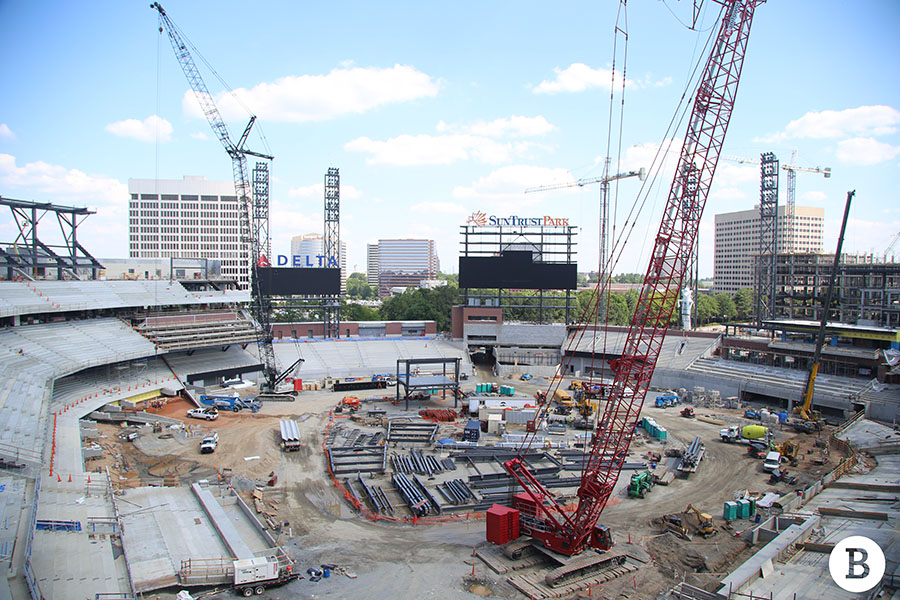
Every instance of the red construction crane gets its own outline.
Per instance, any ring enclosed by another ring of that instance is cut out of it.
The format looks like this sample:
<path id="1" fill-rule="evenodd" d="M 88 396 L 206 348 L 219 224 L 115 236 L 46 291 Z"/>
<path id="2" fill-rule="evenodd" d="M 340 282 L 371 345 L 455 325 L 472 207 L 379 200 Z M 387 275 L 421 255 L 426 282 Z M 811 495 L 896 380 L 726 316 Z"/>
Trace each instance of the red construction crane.
<path id="1" fill-rule="evenodd" d="M 503 465 L 525 491 L 516 495 L 514 508 L 519 510 L 521 532 L 541 541 L 545 547 L 565 555 L 575 555 L 590 547 L 608 549 L 613 544 L 609 530 L 596 523 L 612 492 L 626 458 L 640 412 L 683 281 L 732 111 L 755 7 L 765 0 L 715 0 L 724 7 L 715 44 L 707 61 L 694 100 L 690 121 L 643 285 L 621 357 L 613 366 L 615 374 L 608 401 L 599 418 L 599 426 L 584 460 L 584 467 L 575 512 L 567 512 L 529 470 L 521 454 Z"/>

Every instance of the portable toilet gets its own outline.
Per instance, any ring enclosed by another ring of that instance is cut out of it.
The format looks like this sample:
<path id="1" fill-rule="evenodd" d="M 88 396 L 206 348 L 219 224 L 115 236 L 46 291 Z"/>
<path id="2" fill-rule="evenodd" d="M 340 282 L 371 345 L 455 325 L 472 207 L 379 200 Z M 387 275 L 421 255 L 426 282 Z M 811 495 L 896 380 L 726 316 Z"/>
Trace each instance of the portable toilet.
<path id="1" fill-rule="evenodd" d="M 728 501 L 724 503 L 723 519 L 728 521 L 732 521 L 738 518 L 738 503 L 734 501 Z"/>

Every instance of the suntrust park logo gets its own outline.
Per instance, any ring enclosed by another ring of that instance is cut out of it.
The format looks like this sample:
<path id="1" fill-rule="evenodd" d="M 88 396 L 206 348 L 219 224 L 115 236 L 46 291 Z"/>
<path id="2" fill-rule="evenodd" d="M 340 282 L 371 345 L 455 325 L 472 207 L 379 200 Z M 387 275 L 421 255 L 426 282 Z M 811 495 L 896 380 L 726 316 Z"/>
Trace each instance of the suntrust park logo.
<path id="1" fill-rule="evenodd" d="M 550 216 L 536 217 L 523 217 L 517 216 L 503 217 L 499 217 L 495 215 L 488 215 L 481 211 L 475 211 L 466 219 L 466 224 L 480 226 L 569 226 L 569 222 L 568 218 L 558 218 Z"/>
<path id="2" fill-rule="evenodd" d="M 832 578 L 838 586 L 847 591 L 855 593 L 865 592 L 872 589 L 881 581 L 885 571 L 885 560 L 884 553 L 876 542 L 864 536 L 850 536 L 842 540 L 835 545 L 829 557 L 829 571 Z"/>

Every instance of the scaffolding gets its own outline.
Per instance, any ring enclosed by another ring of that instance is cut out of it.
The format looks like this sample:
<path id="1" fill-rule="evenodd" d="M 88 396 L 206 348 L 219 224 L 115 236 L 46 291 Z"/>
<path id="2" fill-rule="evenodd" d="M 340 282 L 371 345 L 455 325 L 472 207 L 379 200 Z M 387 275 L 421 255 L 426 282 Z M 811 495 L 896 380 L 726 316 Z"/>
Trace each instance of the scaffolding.
<path id="1" fill-rule="evenodd" d="M 461 257 L 497 256 L 506 251 L 531 251 L 534 263 L 575 264 L 577 227 L 567 225 L 525 225 L 503 226 L 464 225 L 460 227 L 461 241 Z M 580 315 L 574 315 L 575 297 L 572 289 L 560 290 L 562 294 L 546 294 L 551 289 L 539 287 L 540 283 L 535 281 L 534 287 L 518 287 L 515 291 L 501 288 L 490 290 L 464 288 L 460 290 L 463 297 L 463 304 L 468 306 L 479 305 L 500 307 L 505 313 L 510 309 L 530 309 L 528 313 L 536 315 L 535 321 L 540 324 L 547 322 L 547 313 L 558 309 L 563 310 L 565 324 L 570 324 Z M 522 290 L 535 292 L 530 296 L 523 296 Z"/>
<path id="2" fill-rule="evenodd" d="M 406 359 L 397 359 L 396 374 L 397 381 L 396 394 L 396 403 L 399 404 L 400 400 L 405 400 L 405 410 L 409 410 L 409 401 L 417 392 L 421 393 L 429 389 L 433 393 L 451 390 L 454 398 L 454 408 L 458 408 L 459 392 L 459 382 L 461 358 L 457 357 L 447 358 L 436 357 L 432 358 Z M 436 373 L 433 368 L 423 372 L 421 367 L 426 365 L 431 366 L 439 366 L 441 373 Z M 452 375 L 448 373 L 448 368 L 452 364 Z M 401 387 L 404 389 L 401 395 Z"/>

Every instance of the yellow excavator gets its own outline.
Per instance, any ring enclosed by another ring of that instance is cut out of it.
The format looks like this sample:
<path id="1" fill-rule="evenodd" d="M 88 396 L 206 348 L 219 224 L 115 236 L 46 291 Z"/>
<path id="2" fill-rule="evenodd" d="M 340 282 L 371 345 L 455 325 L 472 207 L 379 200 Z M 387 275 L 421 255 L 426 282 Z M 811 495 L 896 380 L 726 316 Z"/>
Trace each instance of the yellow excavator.
<path id="1" fill-rule="evenodd" d="M 656 518 L 652 522 L 662 527 L 664 532 L 670 532 L 683 539 L 692 540 L 692 531 L 706 538 L 716 534 L 717 530 L 711 515 L 702 512 L 690 503 L 682 512 L 669 514 Z"/>
<path id="2" fill-rule="evenodd" d="M 814 353 L 801 405 L 794 408 L 794 415 L 799 419 L 794 419 L 791 425 L 797 430 L 809 433 L 822 430 L 823 426 L 820 415 L 811 408 L 815 383 L 819 366 L 829 312 L 833 297 L 836 278 L 840 261 L 844 237 L 851 201 L 856 191 L 850 191 L 847 195 L 841 228 L 825 298 L 821 312 L 821 318 L 814 348 Z"/>
<path id="3" fill-rule="evenodd" d="M 793 441 L 787 440 L 778 445 L 776 449 L 780 454 L 790 462 L 791 466 L 797 466 L 798 462 L 799 448 L 799 444 Z"/>

